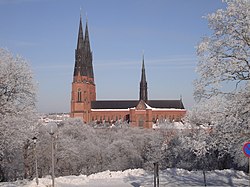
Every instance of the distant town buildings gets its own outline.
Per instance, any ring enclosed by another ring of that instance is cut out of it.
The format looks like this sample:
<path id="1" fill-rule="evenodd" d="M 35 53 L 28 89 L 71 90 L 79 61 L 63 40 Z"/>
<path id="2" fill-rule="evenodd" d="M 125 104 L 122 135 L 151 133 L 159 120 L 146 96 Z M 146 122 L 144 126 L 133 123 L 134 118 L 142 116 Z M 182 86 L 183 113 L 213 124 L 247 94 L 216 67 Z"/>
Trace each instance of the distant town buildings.
<path id="1" fill-rule="evenodd" d="M 46 123 L 53 122 L 60 123 L 60 122 L 68 119 L 69 117 L 70 119 L 70 115 L 67 113 L 52 113 L 48 114 L 39 114 L 39 119 L 38 121 L 42 123 Z"/>
<path id="2" fill-rule="evenodd" d="M 181 98 L 178 100 L 152 100 L 148 99 L 148 94 L 144 58 L 143 56 L 142 62 L 141 77 L 139 95 L 139 100 L 96 100 L 96 87 L 94 79 L 94 74 L 92 60 L 92 52 L 90 46 L 90 42 L 88 28 L 88 23 L 86 23 L 85 32 L 83 36 L 82 21 L 80 17 L 80 21 L 78 34 L 77 47 L 75 51 L 75 63 L 73 77 L 71 97 L 71 110 L 70 117 L 75 118 L 81 118 L 86 123 L 94 122 L 98 124 L 103 122 L 112 124 L 117 121 L 127 121 L 130 125 L 135 127 L 152 128 L 152 126 L 158 122 L 169 120 L 170 121 L 180 121 L 185 116 L 186 112 Z"/>

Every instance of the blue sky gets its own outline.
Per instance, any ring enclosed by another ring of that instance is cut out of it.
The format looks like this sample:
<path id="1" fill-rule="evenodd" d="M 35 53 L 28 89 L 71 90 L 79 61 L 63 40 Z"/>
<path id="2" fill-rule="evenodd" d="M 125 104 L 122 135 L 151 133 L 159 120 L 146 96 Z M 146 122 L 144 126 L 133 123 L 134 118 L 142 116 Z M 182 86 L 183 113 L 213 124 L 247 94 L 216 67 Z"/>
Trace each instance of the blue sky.
<path id="1" fill-rule="evenodd" d="M 149 99 L 179 99 L 181 94 L 185 106 L 189 109 L 194 105 L 193 92 L 193 82 L 197 75 L 195 71 L 197 59 L 195 46 L 200 42 L 202 37 L 211 33 L 203 16 L 226 6 L 219 0 L 92 0 L 0 0 L 0 46 L 8 49 L 15 54 L 19 54 L 29 61 L 34 72 L 35 78 L 38 83 L 38 112 L 69 112 L 72 77 L 74 64 L 74 52 L 76 47 L 80 13 L 80 7 L 82 7 L 83 23 L 85 29 L 85 16 L 87 11 L 89 30 L 93 60 L 95 79 L 98 100 L 113 99 L 138 99 L 142 57 L 142 52 L 144 50 Z"/>

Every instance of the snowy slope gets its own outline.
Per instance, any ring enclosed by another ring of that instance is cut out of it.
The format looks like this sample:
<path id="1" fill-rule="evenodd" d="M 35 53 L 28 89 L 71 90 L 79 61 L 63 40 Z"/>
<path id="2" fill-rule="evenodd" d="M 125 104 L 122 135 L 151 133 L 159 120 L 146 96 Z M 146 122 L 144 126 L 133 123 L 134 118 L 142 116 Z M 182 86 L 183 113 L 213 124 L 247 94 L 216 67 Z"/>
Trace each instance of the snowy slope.
<path id="1" fill-rule="evenodd" d="M 153 187 L 153 174 L 145 171 L 142 169 L 134 169 L 132 170 L 119 171 L 117 172 L 106 171 L 99 173 L 93 174 L 89 176 L 82 175 L 78 176 L 73 176 L 59 177 L 55 179 L 56 187 Z M 204 186 L 203 181 L 203 176 L 201 171 L 189 171 L 181 169 L 168 169 L 160 172 L 160 187 L 169 186 Z M 248 186 L 248 175 L 241 171 L 229 170 L 217 170 L 213 171 L 207 172 L 207 186 Z M 50 177 L 39 179 L 39 186 L 36 185 L 35 180 L 31 181 L 18 181 L 14 183 L 0 183 L 0 187 L 48 187 L 51 183 Z"/>

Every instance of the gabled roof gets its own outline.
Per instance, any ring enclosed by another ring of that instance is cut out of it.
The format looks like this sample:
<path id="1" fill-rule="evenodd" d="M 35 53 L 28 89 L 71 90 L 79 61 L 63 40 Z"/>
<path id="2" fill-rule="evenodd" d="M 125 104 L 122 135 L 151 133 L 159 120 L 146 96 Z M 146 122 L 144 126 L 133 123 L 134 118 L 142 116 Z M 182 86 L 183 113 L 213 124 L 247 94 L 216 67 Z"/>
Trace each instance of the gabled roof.
<path id="1" fill-rule="evenodd" d="M 137 106 L 136 105 L 136 110 L 146 110 L 147 108 L 147 106 L 144 100 L 140 100 Z"/>
<path id="2" fill-rule="evenodd" d="M 139 102 L 138 100 L 105 100 L 101 101 L 92 101 L 91 104 L 91 108 L 94 109 L 124 109 L 133 108 L 137 106 Z M 147 104 L 151 107 L 154 108 L 168 108 L 181 109 L 185 109 L 183 104 L 182 101 L 183 100 L 148 100 Z"/>

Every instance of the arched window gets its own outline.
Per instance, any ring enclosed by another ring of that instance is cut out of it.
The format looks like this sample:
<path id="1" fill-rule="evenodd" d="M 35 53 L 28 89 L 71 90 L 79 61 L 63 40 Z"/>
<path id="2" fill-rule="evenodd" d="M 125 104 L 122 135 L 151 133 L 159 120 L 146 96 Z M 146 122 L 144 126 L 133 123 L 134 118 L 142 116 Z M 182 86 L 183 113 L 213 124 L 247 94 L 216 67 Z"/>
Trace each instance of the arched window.
<path id="1" fill-rule="evenodd" d="M 82 101 L 82 93 L 80 87 L 78 90 L 78 97 L 77 101 L 80 102 Z"/>

